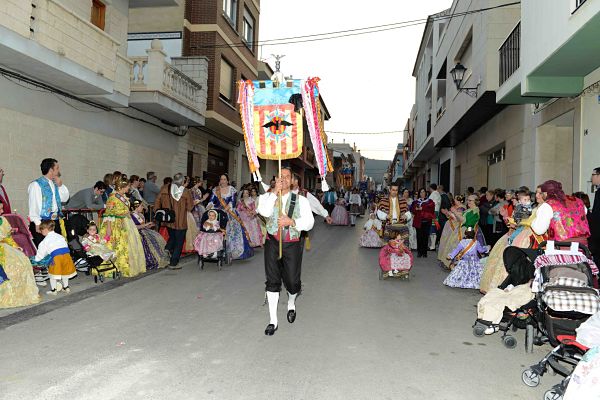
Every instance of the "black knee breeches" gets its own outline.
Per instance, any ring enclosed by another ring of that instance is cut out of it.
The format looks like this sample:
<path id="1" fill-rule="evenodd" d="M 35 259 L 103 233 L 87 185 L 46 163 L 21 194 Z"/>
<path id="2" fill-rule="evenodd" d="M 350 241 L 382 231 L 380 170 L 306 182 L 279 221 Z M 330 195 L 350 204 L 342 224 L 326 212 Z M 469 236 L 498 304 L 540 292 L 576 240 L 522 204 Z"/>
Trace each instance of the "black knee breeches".
<path id="1" fill-rule="evenodd" d="M 297 294 L 301 288 L 301 272 L 302 250 L 302 241 L 294 242 L 283 242 L 283 256 L 281 260 L 278 260 L 279 252 L 279 242 L 270 237 L 266 240 L 264 249 L 265 259 L 266 291 L 275 292 L 280 292 L 282 280 L 285 287 L 290 294 Z"/>

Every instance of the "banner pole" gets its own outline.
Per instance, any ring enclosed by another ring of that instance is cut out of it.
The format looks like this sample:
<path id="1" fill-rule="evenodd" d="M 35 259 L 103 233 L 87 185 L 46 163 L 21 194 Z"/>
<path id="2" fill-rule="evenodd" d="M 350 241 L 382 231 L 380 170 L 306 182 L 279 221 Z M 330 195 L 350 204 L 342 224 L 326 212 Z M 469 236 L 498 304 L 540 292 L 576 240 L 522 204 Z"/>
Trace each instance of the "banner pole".
<path id="1" fill-rule="evenodd" d="M 282 257 L 282 251 L 283 235 L 282 237 L 283 230 L 280 225 L 279 230 L 279 259 L 283 258 Z M 278 195 L 279 213 L 279 217 L 283 216 L 282 201 L 282 191 L 281 186 Z M 280 185 L 282 185 L 282 175 L 281 158 L 281 154 L 279 154 L 278 164 L 279 170 L 279 177 Z"/>

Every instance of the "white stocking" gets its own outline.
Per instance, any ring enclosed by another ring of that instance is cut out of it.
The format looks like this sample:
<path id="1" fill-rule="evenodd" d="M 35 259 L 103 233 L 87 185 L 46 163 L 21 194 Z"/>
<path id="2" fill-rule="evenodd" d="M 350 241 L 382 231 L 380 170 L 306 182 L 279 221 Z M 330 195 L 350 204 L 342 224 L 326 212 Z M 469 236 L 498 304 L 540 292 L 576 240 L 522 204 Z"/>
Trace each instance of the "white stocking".
<path id="1" fill-rule="evenodd" d="M 67 276 L 63 276 L 61 277 L 62 283 L 63 288 L 67 288 L 69 285 L 69 278 Z"/>
<path id="2" fill-rule="evenodd" d="M 297 293 L 292 295 L 288 291 L 288 310 L 295 310 L 295 302 L 297 295 Z"/>
<path id="3" fill-rule="evenodd" d="M 271 292 L 267 291 L 267 296 L 269 309 L 270 323 L 271 324 L 275 325 L 276 328 L 278 326 L 277 311 L 278 304 L 279 298 L 279 292 Z"/>
<path id="4" fill-rule="evenodd" d="M 49 280 L 51 290 L 54 291 L 56 288 L 56 282 L 57 282 L 55 278 L 50 277 Z"/>

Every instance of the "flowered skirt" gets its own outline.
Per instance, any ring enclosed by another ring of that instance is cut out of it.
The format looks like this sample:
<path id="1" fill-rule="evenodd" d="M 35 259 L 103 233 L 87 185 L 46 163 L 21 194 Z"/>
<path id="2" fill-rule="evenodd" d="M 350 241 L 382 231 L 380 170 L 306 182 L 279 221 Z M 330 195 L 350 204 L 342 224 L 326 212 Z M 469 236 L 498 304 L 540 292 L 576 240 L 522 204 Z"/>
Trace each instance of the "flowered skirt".
<path id="1" fill-rule="evenodd" d="M 360 238 L 359 243 L 360 247 L 373 248 L 382 248 L 385 244 L 376 231 L 372 229 L 369 229 L 362 234 Z"/>
<path id="2" fill-rule="evenodd" d="M 223 249 L 223 234 L 220 232 L 200 232 L 195 241 L 194 245 L 196 252 L 200 255 L 207 255 L 219 251 Z"/>
<path id="3" fill-rule="evenodd" d="M 169 253 L 165 250 L 166 242 L 162 236 L 157 232 L 153 230 L 144 228 L 139 230 L 144 251 L 147 270 L 162 268 L 168 265 L 170 260 Z"/>
<path id="4" fill-rule="evenodd" d="M 450 287 L 470 289 L 479 289 L 482 271 L 482 265 L 479 259 L 475 257 L 470 257 L 461 259 L 443 282 L 446 285 Z"/>
<path id="5" fill-rule="evenodd" d="M 40 299 L 38 289 L 31 264 L 27 256 L 20 251 L 4 243 L 0 243 L 0 261 L 8 279 L 0 284 L 0 308 L 21 307 L 39 303 Z"/>
<path id="6" fill-rule="evenodd" d="M 345 207 L 344 207 L 340 205 L 336 205 L 333 210 L 331 214 L 332 221 L 332 225 L 349 225 L 349 216 L 348 212 Z"/>

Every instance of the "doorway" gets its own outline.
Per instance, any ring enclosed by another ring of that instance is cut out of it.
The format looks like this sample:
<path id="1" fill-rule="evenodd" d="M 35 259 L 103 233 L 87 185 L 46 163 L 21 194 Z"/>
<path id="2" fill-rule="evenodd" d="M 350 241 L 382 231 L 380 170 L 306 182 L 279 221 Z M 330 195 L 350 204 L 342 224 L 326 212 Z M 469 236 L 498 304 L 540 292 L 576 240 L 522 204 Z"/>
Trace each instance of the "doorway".
<path id="1" fill-rule="evenodd" d="M 206 179 L 208 186 L 216 186 L 218 183 L 221 175 L 228 173 L 229 157 L 229 152 L 228 150 L 215 145 L 209 143 L 208 150 L 207 168 Z"/>
<path id="2" fill-rule="evenodd" d="M 443 185 L 445 191 L 449 191 L 450 189 L 450 173 L 451 161 L 452 160 L 448 159 L 440 165 L 439 184 Z"/>

